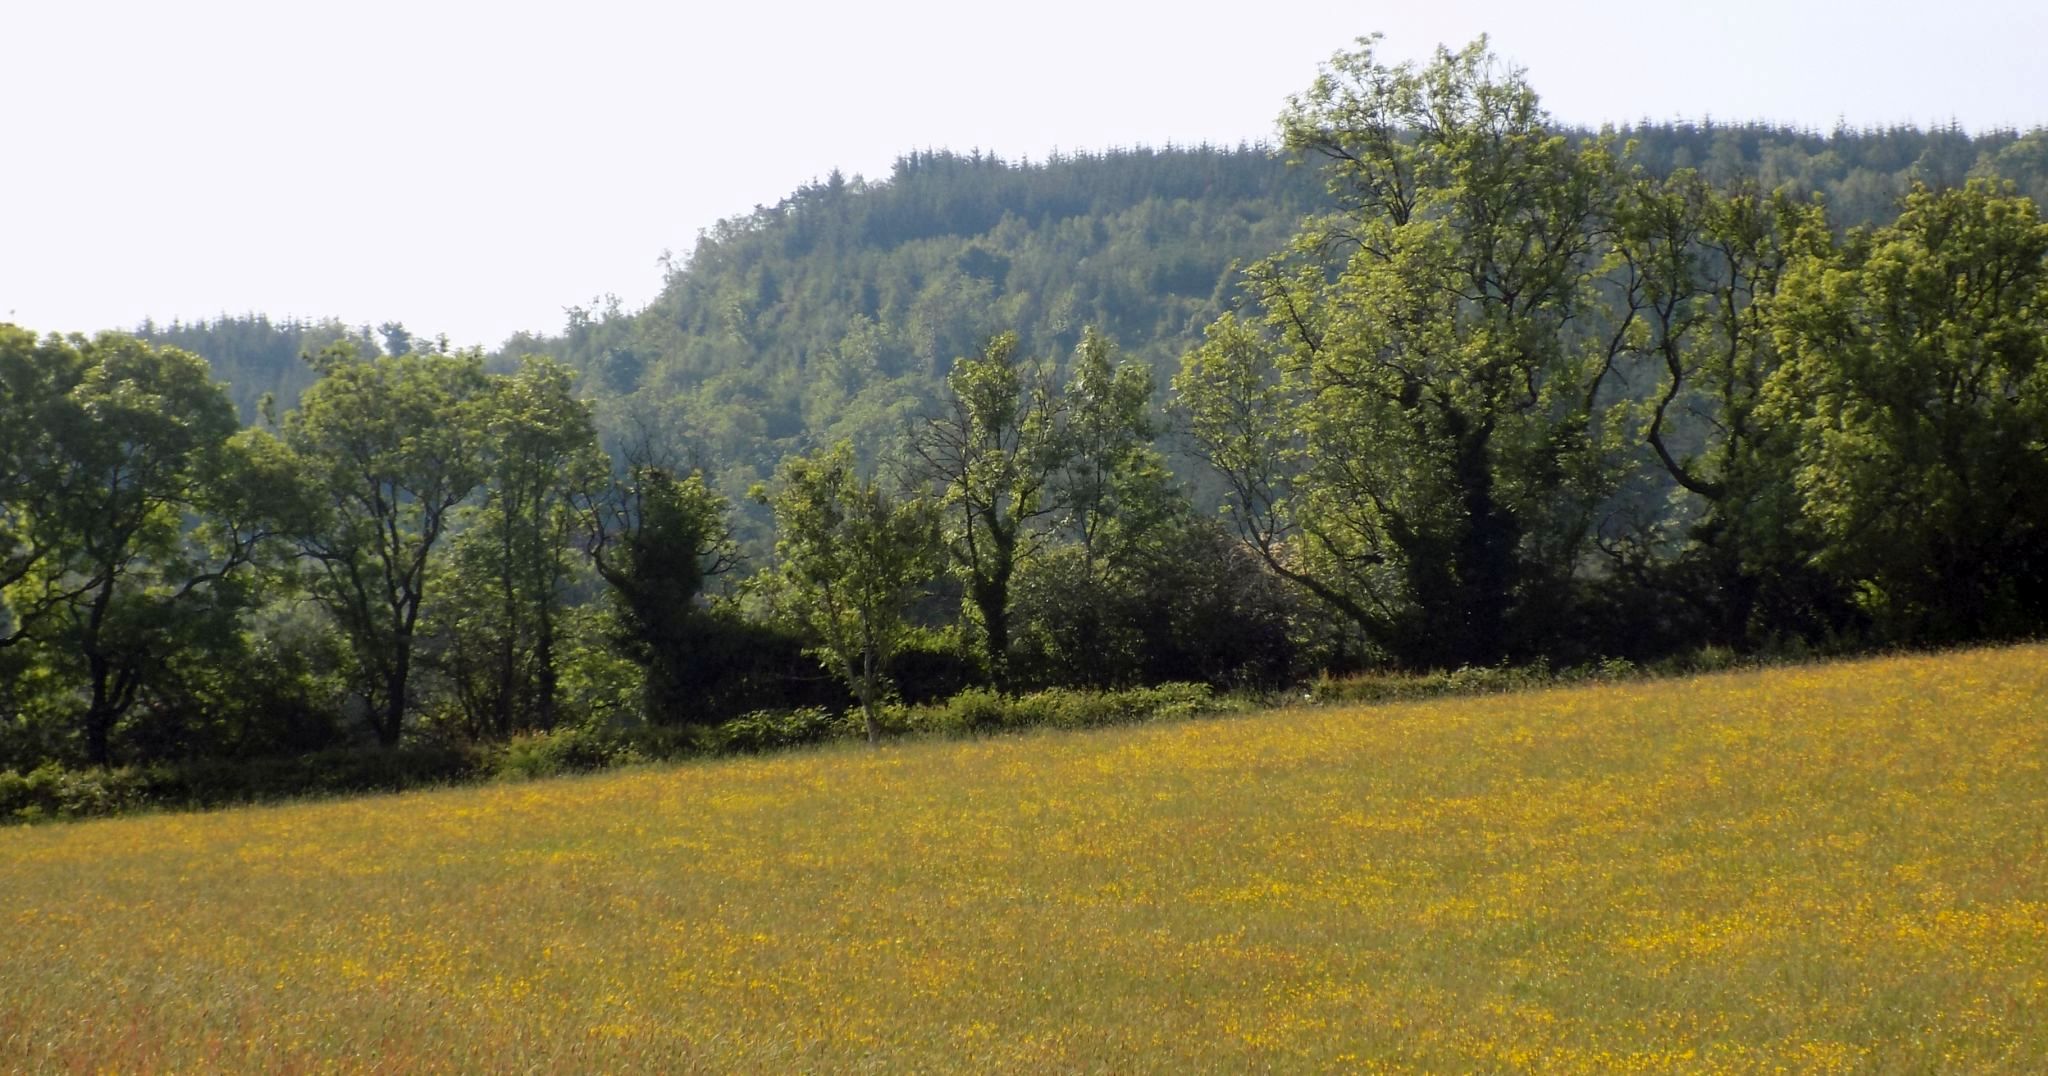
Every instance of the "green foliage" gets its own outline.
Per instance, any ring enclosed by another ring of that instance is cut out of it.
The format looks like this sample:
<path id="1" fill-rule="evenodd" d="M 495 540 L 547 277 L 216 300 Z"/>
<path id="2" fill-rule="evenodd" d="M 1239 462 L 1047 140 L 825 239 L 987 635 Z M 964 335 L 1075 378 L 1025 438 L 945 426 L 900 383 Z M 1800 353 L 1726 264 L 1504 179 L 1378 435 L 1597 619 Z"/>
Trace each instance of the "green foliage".
<path id="1" fill-rule="evenodd" d="M 500 780 L 527 780 L 579 772 L 589 772 L 647 760 L 628 739 L 596 729 L 572 727 L 549 731 L 522 733 L 511 737 L 492 757 L 492 774 Z"/>
<path id="2" fill-rule="evenodd" d="M 854 734 L 846 719 L 820 706 L 786 710 L 757 710 L 731 719 L 707 731 L 700 742 L 710 752 L 720 754 L 749 754 L 811 745 Z"/>
<path id="3" fill-rule="evenodd" d="M 26 821 L 108 815 L 150 808 L 195 808 L 407 789 L 471 781 L 488 773 L 488 761 L 478 753 L 446 745 L 425 744 L 391 750 L 335 749 L 285 757 L 228 759 L 220 758 L 74 771 L 51 761 L 25 774 L 0 769 L 0 819 Z"/>
<path id="4" fill-rule="evenodd" d="M 1229 707 L 1205 684 L 1169 683 L 1156 686 L 1108 692 L 1051 689 L 1019 696 L 1004 695 L 983 689 L 970 689 L 939 705 L 904 708 L 891 713 L 887 719 L 892 728 L 907 732 L 958 735 L 1016 731 L 1031 728 L 1081 729 L 1158 720 L 1172 720 L 1219 712 Z"/>
<path id="5" fill-rule="evenodd" d="M 416 648 L 436 554 L 457 521 L 457 511 L 490 476 L 485 451 L 492 393 L 479 355 L 414 354 L 363 360 L 344 348 L 321 359 L 322 376 L 285 420 L 282 438 L 298 461 L 304 497 L 282 524 L 311 568 L 306 583 L 311 595 L 329 611 L 348 642 L 355 664 L 355 690 L 366 706 L 372 731 L 386 747 L 398 743 L 411 708 Z"/>
<path id="6" fill-rule="evenodd" d="M 1379 649 L 1409 662 L 1493 660 L 1517 648 L 1562 596 L 1598 503 L 1613 487 L 1603 430 L 1592 408 L 1613 365 L 1574 328 L 1595 300 L 1601 261 L 1595 238 L 1617 186 L 1616 160 L 1603 141 L 1576 142 L 1551 127 L 1519 72 L 1501 69 L 1480 42 L 1420 67 L 1381 64 L 1368 42 L 1338 57 L 1282 118 L 1289 150 L 1322 161 L 1339 212 L 1311 219 L 1286 253 L 1254 265 L 1245 278 L 1259 307 L 1259 322 L 1223 321 L 1181 378 L 1209 459 L 1237 463 L 1235 515 L 1271 565 L 1304 580 Z M 1224 375 L 1218 387 L 1195 385 L 1212 372 Z"/>
<path id="7" fill-rule="evenodd" d="M 178 654 L 232 636 L 234 618 L 247 599 L 244 576 L 264 531 L 253 510 L 268 499 L 269 469 L 252 439 L 238 436 L 230 403 L 198 357 L 115 334 L 41 342 L 10 326 L 0 326 L 0 377 L 4 377 L 9 475 L 0 491 L 0 628 L 0 648 L 33 647 L 53 689 L 71 697 L 84 754 L 96 766 L 112 763 L 116 727 L 140 702 L 153 698 Z"/>
<path id="8" fill-rule="evenodd" d="M 814 654 L 853 690 L 863 708 L 870 743 L 879 737 L 877 718 L 888 686 L 886 670 L 893 656 L 913 635 L 906 616 L 910 603 L 936 572 L 938 509 L 923 499 L 899 500 L 856 474 L 852 446 L 844 442 L 817 457 L 787 460 L 778 473 L 777 489 L 756 494 L 772 506 L 777 524 L 777 569 L 761 578 L 780 611 L 817 641 Z"/>
<path id="9" fill-rule="evenodd" d="M 109 815 L 137 809 L 145 803 L 144 784 L 135 770 L 101 768 L 82 771 L 67 770 L 52 760 L 25 774 L 0 770 L 0 818 L 28 822 L 54 818 L 71 818 Z"/>
<path id="10" fill-rule="evenodd" d="M 457 534 L 446 567 L 447 599 L 438 618 L 443 642 L 435 660 L 451 683 L 470 736 L 501 738 L 514 732 L 553 728 L 562 719 L 560 690 L 562 634 L 570 596 L 585 565 L 572 546 L 587 530 L 581 497 L 604 480 L 609 464 L 599 446 L 587 406 L 572 394 L 573 373 L 548 359 L 529 359 L 512 375 L 493 379 L 481 421 L 486 493 Z"/>
<path id="11" fill-rule="evenodd" d="M 628 473 L 613 480 L 589 507 L 591 564 L 607 585 L 613 606 L 612 635 L 621 652 L 643 670 L 644 713 L 657 724 L 702 724 L 729 713 L 725 698 L 743 662 L 720 662 L 728 626 L 700 605 L 707 581 L 735 564 L 726 499 L 711 489 L 700 472 L 679 478 L 669 469 L 644 460 L 630 465 Z"/>
<path id="12" fill-rule="evenodd" d="M 2048 230 L 2034 201 L 1983 181 L 1939 193 L 1921 186 L 1908 196 L 1897 223 L 1836 242 L 1819 233 L 1787 270 L 1772 322 L 1786 364 L 1771 384 L 1763 419 L 1792 429 L 1803 516 L 1821 539 L 1816 561 L 1855 590 L 1859 604 L 1891 638 L 1941 640 L 2016 635 L 2038 630 L 2048 599 L 2048 265 Z"/>
<path id="13" fill-rule="evenodd" d="M 1294 593 L 1216 523 L 1182 517 L 1154 529 L 1143 548 L 1108 565 L 1093 565 L 1079 545 L 1052 549 L 1018 576 L 1016 678 L 1024 685 L 1119 689 L 1148 683 L 1201 680 L 1220 688 L 1279 686 L 1289 680 L 1306 641 L 1297 637 L 1303 611 Z"/>
<path id="14" fill-rule="evenodd" d="M 992 339 L 979 355 L 959 358 L 947 380 L 949 401 L 937 416 L 927 421 L 914 446 L 923 477 L 939 489 L 947 552 L 962 583 L 992 681 L 1000 688 L 1008 685 L 1011 583 L 1019 567 L 1034 558 L 1048 541 L 1048 522 L 1063 508 L 1058 481 L 1073 459 L 1065 427 L 1068 399 L 1054 387 L 1042 367 L 1018 356 L 1016 335 L 1007 332 Z"/>

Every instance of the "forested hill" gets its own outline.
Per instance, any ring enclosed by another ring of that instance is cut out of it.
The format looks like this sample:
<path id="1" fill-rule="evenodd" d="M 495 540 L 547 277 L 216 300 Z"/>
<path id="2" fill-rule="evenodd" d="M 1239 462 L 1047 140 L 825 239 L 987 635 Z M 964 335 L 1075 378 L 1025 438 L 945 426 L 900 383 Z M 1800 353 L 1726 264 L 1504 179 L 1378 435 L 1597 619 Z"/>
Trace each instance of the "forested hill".
<path id="1" fill-rule="evenodd" d="M 577 368 L 606 428 L 663 431 L 714 467 L 729 492 L 765 477 L 788 452 L 849 437 L 870 451 L 893 439 L 940 394 L 945 370 L 997 331 L 1015 330 L 1026 353 L 1058 360 L 1070 353 L 1084 326 L 1099 326 L 1165 381 L 1182 354 L 1232 298 L 1231 265 L 1280 249 L 1325 198 L 1314 168 L 1292 167 L 1262 147 L 1132 149 L 1020 163 L 981 153 L 919 152 L 902 157 L 882 180 L 830 177 L 705 231 L 688 257 L 671 263 L 661 295 L 640 312 L 602 301 L 572 309 L 560 336 L 514 336 L 496 352 L 503 364 L 527 353 L 550 354 Z M 1905 127 L 1824 133 L 1758 125 L 1645 124 L 1616 132 L 1649 172 L 1694 168 L 1718 183 L 1746 174 L 1769 186 L 1821 193 L 1841 227 L 1887 221 L 1900 194 L 1915 180 L 1951 187 L 1976 174 L 2010 179 L 2037 201 L 2048 200 L 2048 131 L 1971 133 Z M 229 381 L 246 418 L 264 391 L 286 406 L 310 377 L 296 354 L 346 335 L 369 347 L 404 333 L 394 325 L 372 333 L 331 324 L 227 318 L 194 326 L 146 327 L 145 337 L 198 351 Z"/>
<path id="2" fill-rule="evenodd" d="M 955 357 L 976 352 L 997 331 L 1015 330 L 1026 353 L 1054 359 L 1068 354 L 1091 324 L 1114 336 L 1132 354 L 1167 372 L 1228 298 L 1230 264 L 1279 249 L 1324 197 L 1314 170 L 1289 167 L 1262 147 L 1129 150 L 1022 164 L 987 155 L 923 152 L 901 158 L 883 181 L 831 178 L 706 231 L 686 263 L 673 266 L 661 295 L 644 311 L 573 310 L 564 336 L 509 341 L 504 353 L 547 352 L 577 367 L 612 423 L 626 411 L 687 435 L 695 449 L 717 462 L 729 487 L 762 477 L 792 448 L 849 437 L 869 451 L 896 435 L 937 396 Z"/>
<path id="3" fill-rule="evenodd" d="M 607 402 L 600 412 L 616 424 L 621 406 L 684 436 L 720 467 L 729 490 L 765 476 L 790 449 L 850 437 L 867 448 L 894 436 L 940 392 L 944 371 L 999 330 L 1015 330 L 1026 353 L 1057 360 L 1070 353 L 1084 325 L 1099 326 L 1166 381 L 1183 353 L 1232 298 L 1231 265 L 1277 251 L 1325 198 L 1315 168 L 1290 166 L 1264 148 L 1132 150 L 1020 164 L 981 154 L 921 153 L 903 157 L 884 181 L 830 179 L 709 230 L 647 310 L 576 309 L 563 336 L 508 341 L 506 353 L 549 353 L 585 371 L 585 390 Z M 1943 187 L 1986 173 L 2013 179 L 2038 200 L 2048 198 L 2048 131 L 2026 135 L 1904 128 L 1824 134 L 1775 127 L 1687 124 L 1637 126 L 1617 132 L 1648 171 L 1694 168 L 1719 183 L 1746 174 L 1769 186 L 1820 192 L 1844 227 L 1890 219 L 1896 199 L 1916 178 Z"/>

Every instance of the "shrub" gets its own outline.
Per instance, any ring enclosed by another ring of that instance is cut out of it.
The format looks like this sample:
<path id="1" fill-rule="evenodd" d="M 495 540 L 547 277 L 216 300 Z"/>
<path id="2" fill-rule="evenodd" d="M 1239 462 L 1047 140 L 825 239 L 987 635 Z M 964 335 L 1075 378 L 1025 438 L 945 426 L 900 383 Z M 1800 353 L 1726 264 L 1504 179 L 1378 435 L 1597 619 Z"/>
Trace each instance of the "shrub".
<path id="1" fill-rule="evenodd" d="M 850 734 L 851 727 L 843 716 L 835 716 L 823 708 L 810 707 L 793 710 L 759 710 L 737 717 L 709 731 L 703 743 L 710 749 L 722 753 L 754 753 L 822 742 L 829 739 Z"/>
<path id="2" fill-rule="evenodd" d="M 0 817 L 28 821 L 49 817 L 84 817 L 114 814 L 139 807 L 147 798 L 145 782 L 139 771 L 128 769 L 71 771 L 47 762 L 26 774 L 0 770 Z"/>
<path id="3" fill-rule="evenodd" d="M 530 779 L 568 773 L 593 771 L 644 760 L 633 744 L 622 738 L 593 729 L 570 727 L 543 733 L 522 734 L 514 737 L 497 752 L 492 769 L 494 775 L 502 779 Z"/>
<path id="4" fill-rule="evenodd" d="M 1223 708 L 1206 684 L 1180 683 L 1110 692 L 1051 689 L 1021 696 L 1003 696 L 984 689 L 970 689 L 939 705 L 891 708 L 894 723 L 909 731 L 943 734 L 986 734 L 1034 727 L 1085 728 L 1191 716 Z"/>

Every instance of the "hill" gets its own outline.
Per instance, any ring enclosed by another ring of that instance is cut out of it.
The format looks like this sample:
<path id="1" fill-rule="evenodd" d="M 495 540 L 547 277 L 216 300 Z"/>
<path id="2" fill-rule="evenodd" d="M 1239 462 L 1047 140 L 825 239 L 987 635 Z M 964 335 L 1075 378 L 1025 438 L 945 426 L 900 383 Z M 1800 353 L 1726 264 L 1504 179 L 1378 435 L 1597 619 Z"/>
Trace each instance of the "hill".
<path id="1" fill-rule="evenodd" d="M 1233 266 L 1282 248 L 1305 216 L 1327 206 L 1319 176 L 1255 146 L 1200 146 L 1085 153 L 1034 162 L 938 151 L 906 154 L 884 178 L 831 177 L 705 230 L 688 256 L 670 260 L 662 292 L 645 310 L 626 310 L 613 298 L 570 307 L 560 335 L 516 335 L 494 351 L 500 369 L 524 354 L 548 354 L 582 371 L 582 390 L 600 401 L 599 422 L 615 436 L 659 428 L 716 471 L 735 497 L 789 453 L 847 437 L 874 453 L 892 442 L 937 399 L 953 358 L 974 352 L 996 331 L 1015 330 L 1025 353 L 1063 363 L 1086 326 L 1097 326 L 1152 369 L 1162 388 L 1207 323 L 1236 301 Z M 2038 201 L 2048 199 L 2048 131 L 1983 133 L 1903 127 L 1821 133 L 1771 125 L 1641 124 L 1613 133 L 1652 174 L 1693 167 L 1719 183 L 1740 176 L 1824 196 L 1839 227 L 1890 220 L 1898 197 L 1915 179 L 1950 187 L 1979 174 L 2011 179 Z M 251 314 L 188 325 L 142 327 L 144 337 L 193 350 L 213 362 L 247 417 L 265 391 L 287 408 L 311 379 L 297 355 L 345 337 L 370 350 L 411 340 L 401 328 L 271 321 Z"/>
<path id="2" fill-rule="evenodd" d="M 2048 1063 L 2047 732 L 2048 649 L 2030 647 L 1374 708 L 1303 708 L 1254 717 L 1070 734 L 809 753 L 495 788 L 2 831 L 0 1041 L 25 1069 L 550 1069 L 1059 1070 L 1371 1069 L 2040 1071 Z"/>

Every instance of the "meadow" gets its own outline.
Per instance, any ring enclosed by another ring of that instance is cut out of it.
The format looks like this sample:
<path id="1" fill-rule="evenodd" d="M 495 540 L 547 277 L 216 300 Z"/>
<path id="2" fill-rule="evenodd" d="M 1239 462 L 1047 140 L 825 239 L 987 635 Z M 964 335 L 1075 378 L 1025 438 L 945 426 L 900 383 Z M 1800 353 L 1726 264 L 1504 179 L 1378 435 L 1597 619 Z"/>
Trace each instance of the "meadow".
<path id="1" fill-rule="evenodd" d="M 196 814 L 171 814 L 0 830 L 0 1067 L 35 1070 L 1043 1070 L 2048 1071 L 2048 647 L 2036 646 L 1368 707 L 1333 706 L 1107 730 L 828 749 L 553 780 Z"/>

